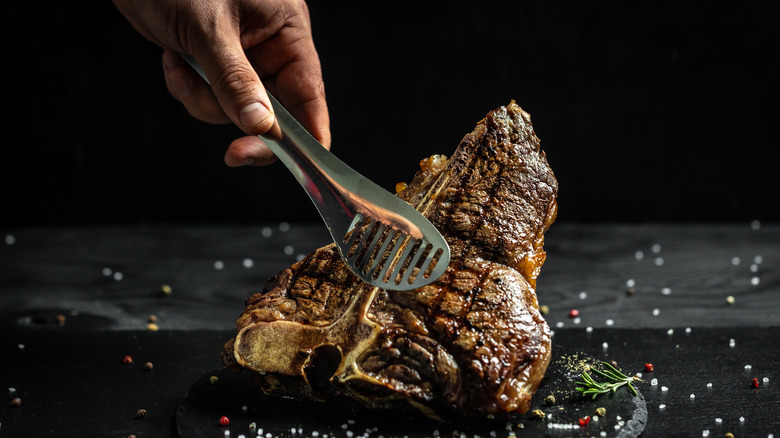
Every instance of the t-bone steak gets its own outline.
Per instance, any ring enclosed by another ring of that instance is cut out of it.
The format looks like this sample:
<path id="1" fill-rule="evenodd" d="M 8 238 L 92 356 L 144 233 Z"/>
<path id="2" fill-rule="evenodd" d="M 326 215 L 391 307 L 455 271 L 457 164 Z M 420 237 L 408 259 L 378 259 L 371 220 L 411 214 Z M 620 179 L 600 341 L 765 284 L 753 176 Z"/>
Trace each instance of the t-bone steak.
<path id="1" fill-rule="evenodd" d="M 535 290 L 536 279 L 547 254 L 543 250 L 544 234 L 556 217 L 558 185 L 527 114 L 514 101 L 491 112 L 461 142 L 450 158 L 435 156 L 422 160 L 420 169 L 399 196 L 422 212 L 443 234 L 451 249 L 451 261 L 443 277 L 428 286 L 402 293 L 371 287 L 352 274 L 342 261 L 335 244 L 322 247 L 269 280 L 262 291 L 251 296 L 237 323 L 237 336 L 226 343 L 221 356 L 228 367 L 255 371 L 265 393 L 322 400 L 341 393 L 373 407 L 413 406 L 433 417 L 526 412 L 549 363 L 551 351 L 550 330 L 540 312 Z"/>

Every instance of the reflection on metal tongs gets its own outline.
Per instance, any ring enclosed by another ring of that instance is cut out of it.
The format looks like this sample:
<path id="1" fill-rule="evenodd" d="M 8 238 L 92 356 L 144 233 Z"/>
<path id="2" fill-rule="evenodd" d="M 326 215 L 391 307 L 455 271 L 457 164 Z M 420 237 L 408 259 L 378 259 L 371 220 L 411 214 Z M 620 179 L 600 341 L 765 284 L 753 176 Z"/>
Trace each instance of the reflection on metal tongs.
<path id="1" fill-rule="evenodd" d="M 281 134 L 281 141 L 264 136 L 263 140 L 292 173 L 307 193 L 319 211 L 346 265 L 364 281 L 374 286 L 391 290 L 410 290 L 424 286 L 438 279 L 445 272 L 450 260 L 449 247 L 442 235 L 423 215 L 410 205 L 356 172 L 323 147 L 272 95 L 268 93 Z M 208 83 L 205 72 L 190 56 L 183 56 Z"/>

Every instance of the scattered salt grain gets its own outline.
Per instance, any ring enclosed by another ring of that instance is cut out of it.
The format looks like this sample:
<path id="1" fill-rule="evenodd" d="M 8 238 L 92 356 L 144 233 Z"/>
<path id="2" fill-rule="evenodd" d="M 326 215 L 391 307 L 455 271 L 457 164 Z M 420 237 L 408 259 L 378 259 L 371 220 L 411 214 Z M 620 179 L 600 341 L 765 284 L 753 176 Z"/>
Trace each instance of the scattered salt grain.
<path id="1" fill-rule="evenodd" d="M 702 432 L 702 436 L 704 437 L 708 437 L 710 435 L 710 431 L 708 430 L 703 430 Z"/>
<path id="2" fill-rule="evenodd" d="M 19 345 L 18 343 L 18 348 L 21 350 L 25 349 L 25 344 L 20 343 Z"/>
<path id="3" fill-rule="evenodd" d="M 747 372 L 748 371 L 752 369 L 752 365 L 748 364 L 747 365 L 746 364 L 744 368 Z"/>
<path id="4" fill-rule="evenodd" d="M 577 317 L 572 320 L 572 322 L 576 325 L 577 325 L 581 323 L 581 318 L 579 317 Z"/>
<path id="5" fill-rule="evenodd" d="M 587 291 L 582 291 L 579 293 L 579 297 L 582 301 L 583 300 L 587 299 L 588 294 Z"/>
<path id="6" fill-rule="evenodd" d="M 660 244 L 653 244 L 651 248 L 651 251 L 656 254 L 660 253 L 662 248 Z"/>
<path id="7" fill-rule="evenodd" d="M 706 385 L 708 389 L 711 389 L 713 385 L 711 384 L 713 383 L 707 383 L 707 385 Z"/>
<path id="8" fill-rule="evenodd" d="M 602 347 L 605 350 L 609 349 L 608 348 L 608 344 L 607 342 L 603 342 Z"/>
<path id="9" fill-rule="evenodd" d="M 224 262 L 220 260 L 216 260 L 213 265 L 216 270 L 222 270 L 224 267 Z"/>
<path id="10" fill-rule="evenodd" d="M 243 267 L 246 268 L 252 268 L 254 265 L 254 261 L 250 258 L 244 258 L 242 262 Z"/>
<path id="11" fill-rule="evenodd" d="M 123 273 L 118 271 L 113 273 L 113 279 L 116 281 L 121 281 L 123 278 Z"/>
<path id="12" fill-rule="evenodd" d="M 16 392 L 16 388 L 12 387 L 10 387 L 8 388 L 9 394 L 14 394 Z"/>
<path id="13" fill-rule="evenodd" d="M 715 418 L 715 422 L 717 425 L 721 425 L 723 420 L 720 418 Z"/>
<path id="14" fill-rule="evenodd" d="M 756 276 L 755 276 L 751 278 L 751 285 L 755 286 L 759 285 L 760 281 L 760 278 Z"/>
<path id="15" fill-rule="evenodd" d="M 657 386 L 658 385 L 658 381 L 657 378 L 653 378 L 650 383 L 652 387 L 653 386 Z"/>
<path id="16" fill-rule="evenodd" d="M 735 347 L 736 343 L 735 339 L 731 338 L 729 341 L 729 347 Z"/>
<path id="17" fill-rule="evenodd" d="M 761 222 L 758 220 L 752 220 L 750 224 L 750 228 L 753 230 L 759 230 L 761 227 Z"/>
<path id="18" fill-rule="evenodd" d="M 614 324 L 614 320 L 612 319 L 607 319 L 605 322 L 606 325 L 609 326 L 613 326 Z"/>
<path id="19" fill-rule="evenodd" d="M 666 386 L 661 386 L 661 390 L 662 392 L 666 392 L 668 391 L 668 387 Z"/>
<path id="20" fill-rule="evenodd" d="M 593 329 L 593 327 L 589 326 L 586 328 L 586 332 L 588 333 L 592 333 Z"/>
<path id="21" fill-rule="evenodd" d="M 11 245 L 13 245 L 16 241 L 15 236 L 9 234 L 5 236 L 5 243 L 10 246 Z"/>
<path id="22" fill-rule="evenodd" d="M 224 432 L 224 436 L 227 437 L 231 436 L 230 435 L 230 431 L 229 430 L 225 430 Z"/>
<path id="23" fill-rule="evenodd" d="M 284 247 L 284 251 L 283 249 L 285 255 L 292 255 L 294 252 L 294 247 L 290 245 L 288 245 Z"/>
<path id="24" fill-rule="evenodd" d="M 673 336 L 674 330 L 675 329 L 671 329 L 671 328 L 667 330 L 667 334 L 671 336 L 672 334 Z"/>
<path id="25" fill-rule="evenodd" d="M 755 257 L 754 255 L 753 262 L 756 264 L 761 264 L 763 261 L 763 259 L 761 255 L 756 255 Z"/>
<path id="26" fill-rule="evenodd" d="M 656 259 L 655 257 L 654 264 L 657 266 L 662 266 L 664 263 L 664 259 L 661 257 L 657 257 Z"/>
<path id="27" fill-rule="evenodd" d="M 740 423 L 744 423 L 745 421 L 745 417 L 741 416 L 740 417 L 739 419 Z"/>
<path id="28" fill-rule="evenodd" d="M 564 327 L 564 322 L 560 321 L 559 321 L 557 322 L 556 323 L 556 328 L 560 328 Z"/>
<path id="29" fill-rule="evenodd" d="M 287 222 L 281 222 L 278 227 L 280 231 L 285 232 L 289 231 L 290 227 L 290 224 Z"/>
<path id="30" fill-rule="evenodd" d="M 690 327 L 688 327 L 685 329 L 685 333 L 687 334 L 690 334 L 692 330 Z"/>
<path id="31" fill-rule="evenodd" d="M 104 267 L 101 272 L 102 272 L 103 275 L 107 277 L 111 276 L 113 272 L 112 269 L 108 267 Z"/>
<path id="32" fill-rule="evenodd" d="M 644 253 L 640 250 L 639 250 L 635 252 L 634 256 L 636 260 L 642 260 L 644 257 Z"/>
<path id="33" fill-rule="evenodd" d="M 658 308 L 654 308 L 652 312 L 653 317 L 654 316 L 658 316 L 660 313 L 660 309 Z"/>
<path id="34" fill-rule="evenodd" d="M 691 400 L 695 399 L 695 394 L 691 393 L 693 394 L 690 394 L 690 399 L 693 399 Z"/>
<path id="35" fill-rule="evenodd" d="M 239 434 L 237 438 L 245 438 L 247 437 L 243 434 Z"/>
<path id="36" fill-rule="evenodd" d="M 628 279 L 626 282 L 626 286 L 629 287 L 634 287 L 636 282 L 635 281 L 634 279 Z"/>
<path id="37" fill-rule="evenodd" d="M 758 271 L 758 265 L 754 263 L 750 265 L 750 272 L 753 273 L 757 273 Z"/>
<path id="38" fill-rule="evenodd" d="M 672 291 L 670 288 L 666 287 L 665 287 L 661 289 L 661 293 L 664 295 L 671 295 Z"/>
<path id="39" fill-rule="evenodd" d="M 762 381 L 764 382 L 762 383 L 766 383 L 765 384 L 769 382 L 769 378 L 767 377 L 763 377 Z"/>
<path id="40" fill-rule="evenodd" d="M 740 258 L 735 256 L 736 257 L 732 257 L 731 261 L 732 265 L 736 266 L 740 264 L 741 261 Z"/>

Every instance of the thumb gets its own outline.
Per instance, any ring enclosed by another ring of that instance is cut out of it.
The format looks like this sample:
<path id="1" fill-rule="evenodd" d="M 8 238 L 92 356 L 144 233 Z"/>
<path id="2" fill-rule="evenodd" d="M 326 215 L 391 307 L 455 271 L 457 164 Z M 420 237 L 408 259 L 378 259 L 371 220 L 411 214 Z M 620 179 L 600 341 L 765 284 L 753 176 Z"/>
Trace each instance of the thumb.
<path id="1" fill-rule="evenodd" d="M 240 47 L 233 50 L 216 50 L 209 56 L 203 58 L 203 67 L 211 83 L 212 89 L 221 107 L 228 117 L 245 133 L 257 135 L 266 133 L 274 126 L 275 120 L 271 103 L 266 91 L 258 75 Z"/>

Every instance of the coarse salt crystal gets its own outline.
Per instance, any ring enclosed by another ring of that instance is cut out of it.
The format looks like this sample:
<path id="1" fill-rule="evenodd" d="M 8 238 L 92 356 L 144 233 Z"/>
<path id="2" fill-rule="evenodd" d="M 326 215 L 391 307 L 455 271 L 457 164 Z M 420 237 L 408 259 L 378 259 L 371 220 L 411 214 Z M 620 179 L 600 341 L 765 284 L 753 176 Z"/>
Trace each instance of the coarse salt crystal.
<path id="1" fill-rule="evenodd" d="M 724 421 L 720 418 L 715 418 L 715 423 L 719 425 L 723 423 L 721 422 Z"/>
<path id="2" fill-rule="evenodd" d="M 607 342 L 603 342 L 602 346 L 605 351 L 608 347 L 608 343 Z"/>
<path id="3" fill-rule="evenodd" d="M 572 322 L 576 325 L 581 323 L 581 318 L 579 317 L 577 317 L 573 319 Z"/>
<path id="4" fill-rule="evenodd" d="M 222 270 L 224 267 L 224 262 L 220 260 L 216 260 L 213 265 L 216 270 Z"/>
<path id="5" fill-rule="evenodd" d="M 744 368 L 747 372 L 748 371 L 752 369 L 752 365 L 748 364 L 747 365 L 746 364 Z"/>
<path id="6" fill-rule="evenodd" d="M 692 329 L 689 327 L 688 326 L 685 330 L 686 335 L 687 334 L 691 333 Z"/>
<path id="7" fill-rule="evenodd" d="M 751 229 L 754 230 L 759 230 L 761 227 L 761 222 L 758 220 L 752 220 L 750 224 Z"/>
<path id="8" fill-rule="evenodd" d="M 9 234 L 5 236 L 5 243 L 10 246 L 11 245 L 13 245 L 16 241 L 16 240 L 15 236 Z"/>
<path id="9" fill-rule="evenodd" d="M 121 281 L 123 279 L 123 275 L 122 272 L 116 271 L 118 272 L 114 272 L 113 277 L 113 279 L 117 281 Z"/>
<path id="10" fill-rule="evenodd" d="M 586 332 L 591 333 L 593 331 L 593 327 L 589 326 L 586 328 Z"/>
<path id="11" fill-rule="evenodd" d="M 556 323 L 556 328 L 560 328 L 564 327 L 564 323 L 561 321 L 560 321 Z"/>
<path id="12" fill-rule="evenodd" d="M 290 227 L 290 224 L 286 222 L 282 222 L 278 225 L 280 231 L 285 232 L 289 231 Z"/>
<path id="13" fill-rule="evenodd" d="M 284 250 L 285 255 L 292 255 L 294 252 L 294 247 L 290 245 L 286 245 L 288 246 L 285 246 L 283 252 Z"/>
<path id="14" fill-rule="evenodd" d="M 664 410 L 666 407 L 666 405 L 664 404 L 660 404 L 659 406 L 659 410 Z"/>
<path id="15" fill-rule="evenodd" d="M 740 258 L 735 256 L 736 257 L 732 257 L 731 261 L 732 265 L 736 266 L 740 264 Z"/>
<path id="16" fill-rule="evenodd" d="M 668 335 L 673 335 L 674 331 L 674 329 L 668 329 L 667 332 Z"/>
<path id="17" fill-rule="evenodd" d="M 740 416 L 739 419 L 740 423 L 744 423 L 745 422 L 745 418 L 744 416 Z"/>
<path id="18" fill-rule="evenodd" d="M 583 300 L 585 300 L 587 298 L 588 294 L 586 291 L 583 291 L 579 293 L 579 298 Z"/>
<path id="19" fill-rule="evenodd" d="M 763 261 L 763 257 L 760 255 L 756 255 L 753 260 L 755 264 L 761 264 Z"/>
<path id="20" fill-rule="evenodd" d="M 111 268 L 107 267 L 104 267 L 101 272 L 102 272 L 103 275 L 107 277 L 112 275 L 113 272 Z"/>
<path id="21" fill-rule="evenodd" d="M 612 319 L 607 319 L 605 322 L 606 325 L 609 326 L 613 326 L 614 324 L 614 320 Z"/>
<path id="22" fill-rule="evenodd" d="M 262 236 L 267 238 L 271 236 L 273 233 L 272 229 L 269 227 L 263 227 L 261 230 L 261 234 Z"/>
<path id="23" fill-rule="evenodd" d="M 702 432 L 702 436 L 704 437 L 708 437 L 710 433 L 710 431 L 708 430 L 703 430 Z"/>
<path id="24" fill-rule="evenodd" d="M 760 281 L 760 278 L 756 276 L 755 276 L 751 278 L 751 285 L 755 286 L 759 285 Z"/>
<path id="25" fill-rule="evenodd" d="M 654 316 L 658 316 L 660 313 L 660 309 L 658 308 L 654 308 L 652 311 L 652 315 Z"/>
<path id="26" fill-rule="evenodd" d="M 661 386 L 661 390 L 662 392 L 666 392 L 668 391 L 668 387 L 666 386 Z"/>
<path id="27" fill-rule="evenodd" d="M 658 381 L 657 378 L 653 378 L 650 383 L 652 387 L 653 386 L 657 386 L 658 385 Z"/>
<path id="28" fill-rule="evenodd" d="M 734 340 L 733 338 L 729 340 L 729 346 L 731 347 L 735 347 L 736 343 L 735 338 Z"/>
<path id="29" fill-rule="evenodd" d="M 762 381 L 765 383 L 768 383 L 769 382 L 769 378 L 767 377 L 763 377 Z"/>
<path id="30" fill-rule="evenodd" d="M 636 283 L 634 279 L 628 279 L 626 282 L 627 287 L 634 287 Z"/>
<path id="31" fill-rule="evenodd" d="M 250 258 L 244 258 L 242 262 L 243 267 L 246 268 L 252 268 L 254 265 L 254 261 Z"/>
<path id="32" fill-rule="evenodd" d="M 750 272 L 753 273 L 759 272 L 758 271 L 758 265 L 754 263 L 755 264 L 751 264 L 750 268 Z"/>
<path id="33" fill-rule="evenodd" d="M 691 393 L 693 394 L 690 394 L 690 399 L 695 399 L 695 394 Z"/>
<path id="34" fill-rule="evenodd" d="M 644 254 L 643 251 L 639 250 L 635 252 L 634 256 L 636 260 L 641 260 L 644 258 Z"/>
<path id="35" fill-rule="evenodd" d="M 662 266 L 664 263 L 664 259 L 661 257 L 657 257 L 656 259 L 655 257 L 654 264 L 657 266 Z"/>
<path id="36" fill-rule="evenodd" d="M 662 248 L 660 244 L 653 244 L 651 248 L 651 251 L 656 254 L 661 252 L 661 250 Z"/>
<path id="37" fill-rule="evenodd" d="M 713 385 L 711 384 L 713 383 L 707 383 L 707 385 L 706 385 L 708 389 L 711 389 Z"/>
<path id="38" fill-rule="evenodd" d="M 666 288 L 662 288 L 661 293 L 664 295 L 671 295 L 672 291 L 671 288 L 665 287 Z"/>

